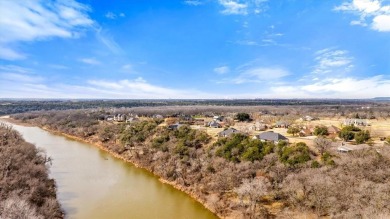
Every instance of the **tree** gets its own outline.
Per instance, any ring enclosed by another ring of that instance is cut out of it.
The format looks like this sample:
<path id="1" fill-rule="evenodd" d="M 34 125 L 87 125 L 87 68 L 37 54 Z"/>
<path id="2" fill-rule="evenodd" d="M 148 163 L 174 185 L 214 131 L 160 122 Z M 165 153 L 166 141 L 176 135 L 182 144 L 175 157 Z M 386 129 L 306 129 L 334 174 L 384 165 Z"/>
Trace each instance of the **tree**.
<path id="1" fill-rule="evenodd" d="M 43 216 L 38 214 L 35 207 L 28 202 L 16 196 L 13 196 L 8 198 L 0 203 L 0 209 L 3 209 L 0 213 L 0 218 L 24 218 L 39 219 L 43 219 L 44 217 Z"/>
<path id="2" fill-rule="evenodd" d="M 299 142 L 294 145 L 283 148 L 279 158 L 280 158 L 281 162 L 288 164 L 292 166 L 298 165 L 304 163 L 305 163 L 311 159 L 310 156 L 310 152 L 308 146 L 303 142 Z"/>
<path id="3" fill-rule="evenodd" d="M 242 122 L 245 121 L 251 121 L 250 115 L 247 113 L 237 113 L 235 117 L 235 119 Z"/>
<path id="4" fill-rule="evenodd" d="M 342 129 L 339 134 L 339 137 L 345 141 L 353 140 L 354 136 L 354 132 Z"/>
<path id="5" fill-rule="evenodd" d="M 248 199 L 250 204 L 249 209 L 250 207 L 251 213 L 250 218 L 255 218 L 256 216 L 256 206 L 257 202 L 259 202 L 263 196 L 267 195 L 270 188 L 270 183 L 267 178 L 263 177 L 259 177 L 252 180 L 246 179 L 244 179 L 242 184 L 236 190 L 236 192 L 240 199 L 241 203 L 243 203 L 243 199 Z"/>
<path id="6" fill-rule="evenodd" d="M 298 133 L 300 132 L 300 128 L 296 126 L 290 126 L 287 131 L 288 134 L 292 134 L 294 136 Z"/>
<path id="7" fill-rule="evenodd" d="M 361 131 L 362 130 L 358 128 L 353 125 L 349 125 L 351 126 L 346 126 L 342 128 L 339 134 L 339 137 L 345 141 L 353 140 L 355 136 L 355 132 Z"/>
<path id="8" fill-rule="evenodd" d="M 370 139 L 370 135 L 369 131 L 362 131 L 355 133 L 355 136 L 354 137 L 357 144 L 361 144 L 364 143 Z"/>
<path id="9" fill-rule="evenodd" d="M 314 139 L 314 145 L 321 155 L 322 156 L 324 152 L 328 151 L 327 150 L 331 145 L 331 141 L 322 137 L 317 137 L 319 138 Z"/>
<path id="10" fill-rule="evenodd" d="M 317 126 L 316 128 L 315 126 L 314 132 L 313 134 L 317 136 L 327 136 L 329 134 L 328 131 L 327 127 L 323 126 Z"/>

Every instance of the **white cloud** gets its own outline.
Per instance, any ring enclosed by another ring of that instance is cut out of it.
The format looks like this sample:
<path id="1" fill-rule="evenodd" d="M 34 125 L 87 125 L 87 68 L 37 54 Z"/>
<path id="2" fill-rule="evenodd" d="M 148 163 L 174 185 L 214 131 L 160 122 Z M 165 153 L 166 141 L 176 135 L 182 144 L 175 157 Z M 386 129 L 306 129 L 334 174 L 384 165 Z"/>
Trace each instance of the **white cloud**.
<path id="1" fill-rule="evenodd" d="M 364 21 L 360 20 L 354 20 L 349 23 L 352 25 L 367 26 L 367 25 Z"/>
<path id="2" fill-rule="evenodd" d="M 192 6 L 198 6 L 203 4 L 203 2 L 196 0 L 187 0 L 182 3 Z"/>
<path id="3" fill-rule="evenodd" d="M 116 19 L 117 17 L 117 15 L 115 13 L 111 12 L 107 12 L 105 15 L 106 18 L 111 19 Z"/>
<path id="4" fill-rule="evenodd" d="M 1 45 L 1 42 L 0 45 L 0 59 L 11 60 L 9 61 L 24 59 L 25 57 L 25 55 L 19 52 L 15 51 L 15 49 L 13 49 L 9 48 L 4 45 Z"/>
<path id="5" fill-rule="evenodd" d="M 35 73 L 34 72 L 33 70 L 26 68 L 14 65 L 4 65 L 0 66 L 0 77 L 1 81 L 3 81 L 14 82 L 23 84 L 28 83 L 38 83 L 44 81 L 44 78 Z"/>
<path id="6" fill-rule="evenodd" d="M 83 58 L 78 61 L 85 63 L 86 64 L 93 65 L 97 65 L 101 64 L 99 61 L 94 58 Z"/>
<path id="7" fill-rule="evenodd" d="M 113 53 L 117 55 L 123 54 L 124 53 L 122 49 L 110 35 L 108 35 L 106 31 L 105 32 L 102 28 L 98 28 L 96 32 L 96 38 L 104 45 Z"/>
<path id="8" fill-rule="evenodd" d="M 251 13 L 258 14 L 264 11 L 266 8 L 263 4 L 269 0 L 218 0 L 218 3 L 224 8 L 221 12 L 222 14 L 229 15 L 247 15 Z"/>
<path id="9" fill-rule="evenodd" d="M 248 66 L 238 70 L 240 72 L 238 76 L 234 78 L 226 78 L 220 81 L 217 82 L 220 83 L 231 83 L 235 84 L 252 83 L 274 82 L 286 76 L 290 75 L 290 73 L 286 70 L 282 68 L 278 67 L 260 67 Z"/>
<path id="10" fill-rule="evenodd" d="M 22 67 L 21 66 L 13 65 L 0 65 L 0 71 L 3 72 L 7 72 L 20 73 L 24 74 L 28 73 L 32 73 L 33 71 L 31 69 Z"/>
<path id="11" fill-rule="evenodd" d="M 222 14 L 231 15 L 244 15 L 248 14 L 248 5 L 245 3 L 239 3 L 238 1 L 230 0 L 219 0 L 219 4 L 221 4 L 224 8 L 225 9 L 221 11 Z"/>
<path id="12" fill-rule="evenodd" d="M 353 0 L 351 1 L 345 2 L 341 5 L 334 8 L 334 10 L 338 11 L 342 11 L 355 14 L 359 16 L 359 20 L 355 20 L 351 21 L 351 25 L 355 25 L 368 26 L 367 23 L 368 22 L 373 30 L 384 32 L 390 32 L 390 5 L 382 5 L 383 1 L 377 0 Z"/>
<path id="13" fill-rule="evenodd" d="M 238 40 L 240 41 L 236 41 L 235 43 L 240 45 L 251 46 L 260 46 L 260 44 L 258 42 L 249 40 Z"/>
<path id="14" fill-rule="evenodd" d="M 92 26 L 95 23 L 89 18 L 88 13 L 90 11 L 89 7 L 73 0 L 63 1 L 57 0 L 59 1 L 0 1 L 0 6 L 1 10 L 0 17 L 0 47 L 2 51 L 0 54 L 0 58 L 11 60 L 22 59 L 24 55 L 16 51 L 11 45 L 19 42 L 23 42 L 47 39 L 53 37 L 67 38 L 78 37 L 83 28 Z"/>
<path id="15" fill-rule="evenodd" d="M 132 65 L 128 64 L 122 66 L 122 70 L 126 70 L 127 71 L 132 70 Z"/>
<path id="16" fill-rule="evenodd" d="M 389 93 L 390 87 L 390 80 L 386 80 L 383 76 L 379 75 L 369 78 L 365 78 L 359 79 L 351 77 L 343 78 L 329 78 L 323 79 L 317 82 L 311 83 L 305 85 L 285 86 L 278 86 L 270 88 L 274 95 L 281 94 L 286 98 L 358 98 L 356 99 L 365 98 L 371 98 L 385 95 L 385 96 Z"/>
<path id="17" fill-rule="evenodd" d="M 162 95 L 163 94 L 170 96 L 177 95 L 175 90 L 152 85 L 146 82 L 142 77 L 139 77 L 133 80 L 122 80 L 115 82 L 106 81 L 102 80 L 94 81 L 95 80 L 89 81 L 88 80 L 88 84 L 107 89 L 113 89 L 117 90 L 126 91 L 130 93 L 137 93 L 150 94 L 150 93 Z"/>
<path id="18" fill-rule="evenodd" d="M 390 15 L 378 15 L 373 19 L 372 28 L 373 29 L 382 32 L 390 32 Z"/>
<path id="19" fill-rule="evenodd" d="M 316 52 L 316 55 L 315 60 L 316 64 L 314 67 L 314 71 L 313 69 L 312 74 L 330 74 L 328 73 L 336 74 L 334 73 L 342 74 L 350 71 L 353 67 L 352 60 L 354 59 L 348 55 L 348 51 L 344 50 L 336 50 L 331 48 L 327 48 Z"/>
<path id="20" fill-rule="evenodd" d="M 231 69 L 227 66 L 222 66 L 214 68 L 214 72 L 216 72 L 218 74 L 225 74 L 229 72 L 230 70 Z"/>
<path id="21" fill-rule="evenodd" d="M 119 17 L 125 17 L 125 14 L 123 13 L 116 14 L 116 13 L 110 11 L 106 13 L 105 16 L 106 18 L 114 20 L 118 18 Z"/>
<path id="22" fill-rule="evenodd" d="M 0 98 L 54 98 L 90 98 L 94 99 L 99 98 L 118 99 L 161 99 L 178 98 L 182 99 L 195 98 L 216 98 L 219 96 L 194 90 L 188 89 L 184 90 L 167 88 L 151 84 L 142 78 L 139 77 L 131 80 L 127 79 L 117 81 L 101 80 L 90 80 L 85 83 L 87 84 L 57 84 L 49 83 L 45 84 L 38 81 L 33 81 L 29 82 L 0 80 Z"/>
<path id="23" fill-rule="evenodd" d="M 261 92 L 255 91 L 248 93 L 242 93 L 234 95 L 227 95 L 232 98 L 342 98 L 358 99 L 367 98 L 372 98 L 380 96 L 385 96 L 389 94 L 390 86 L 390 80 L 387 76 L 387 80 L 383 75 L 372 76 L 374 77 L 361 78 L 347 77 L 343 78 L 339 77 L 333 77 L 323 78 L 317 81 L 310 81 L 300 85 L 298 81 L 290 82 L 280 85 L 276 85 L 268 87 Z"/>
<path id="24" fill-rule="evenodd" d="M 3 80 L 7 80 L 11 81 L 22 82 L 35 83 L 43 81 L 43 78 L 39 76 L 33 75 L 27 75 L 15 73 L 1 73 L 0 76 Z"/>

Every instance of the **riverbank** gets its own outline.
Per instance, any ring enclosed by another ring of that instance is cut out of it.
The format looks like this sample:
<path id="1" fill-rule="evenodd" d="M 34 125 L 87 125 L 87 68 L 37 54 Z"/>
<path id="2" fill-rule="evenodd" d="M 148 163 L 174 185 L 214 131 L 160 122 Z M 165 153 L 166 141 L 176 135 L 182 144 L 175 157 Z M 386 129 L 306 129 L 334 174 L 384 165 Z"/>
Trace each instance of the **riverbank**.
<path id="1" fill-rule="evenodd" d="M 0 124 L 0 176 L 0 198 L 0 218 L 48 218 L 61 219 L 65 217 L 64 212 L 60 204 L 56 193 L 57 189 L 57 184 L 55 180 L 49 176 L 49 172 L 48 165 L 51 161 L 44 152 L 40 150 L 34 145 L 30 143 L 16 130 L 7 124 Z"/>
<path id="2" fill-rule="evenodd" d="M 39 127 L 53 134 L 63 136 L 70 139 L 80 142 L 92 145 L 108 153 L 112 156 L 116 158 L 124 161 L 138 168 L 141 168 L 149 172 L 158 177 L 160 182 L 172 186 L 172 187 L 185 193 L 195 200 L 203 205 L 207 209 L 214 214 L 220 218 L 224 218 L 215 212 L 202 200 L 198 197 L 200 196 L 195 193 L 187 190 L 184 187 L 174 182 L 172 182 L 163 178 L 152 170 L 151 169 L 141 165 L 134 160 L 128 159 L 104 146 L 105 145 L 98 142 L 83 138 L 71 135 L 51 129 L 47 127 Z M 9 117 L 1 117 L 0 119 L 10 123 L 17 124 L 17 125 L 33 127 L 34 125 L 27 123 L 19 121 Z"/>

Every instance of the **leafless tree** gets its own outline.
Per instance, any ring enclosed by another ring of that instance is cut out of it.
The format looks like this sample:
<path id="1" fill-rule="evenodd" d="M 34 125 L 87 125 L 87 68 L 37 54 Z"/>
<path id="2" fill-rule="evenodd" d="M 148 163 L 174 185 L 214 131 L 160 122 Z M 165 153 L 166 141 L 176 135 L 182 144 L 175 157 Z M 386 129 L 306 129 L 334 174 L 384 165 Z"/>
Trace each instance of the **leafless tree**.
<path id="1" fill-rule="evenodd" d="M 264 196 L 268 194 L 270 187 L 270 183 L 267 178 L 263 177 L 258 177 L 251 180 L 247 179 L 244 179 L 242 184 L 235 190 L 237 194 L 240 199 L 241 203 L 243 203 L 243 200 L 246 199 L 249 201 L 249 209 L 251 213 L 251 218 L 254 218 L 256 215 L 256 210 L 257 204 L 261 199 Z"/>
<path id="2" fill-rule="evenodd" d="M 321 137 L 317 137 L 319 138 L 314 139 L 314 145 L 317 149 L 322 156 L 331 146 L 332 144 L 332 141 L 328 139 Z"/>

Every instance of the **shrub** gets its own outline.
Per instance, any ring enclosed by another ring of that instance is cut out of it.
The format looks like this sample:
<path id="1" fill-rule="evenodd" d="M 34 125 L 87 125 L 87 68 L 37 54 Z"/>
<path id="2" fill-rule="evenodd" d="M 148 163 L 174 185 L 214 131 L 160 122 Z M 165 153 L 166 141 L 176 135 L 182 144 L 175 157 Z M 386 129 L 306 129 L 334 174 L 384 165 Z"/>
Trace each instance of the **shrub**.
<path id="1" fill-rule="evenodd" d="M 312 168 L 319 168 L 320 167 L 320 163 L 318 161 L 314 160 L 313 162 L 312 160 L 311 167 Z"/>
<path id="2" fill-rule="evenodd" d="M 323 126 L 318 126 L 316 127 L 315 128 L 313 134 L 317 136 L 326 136 L 328 135 L 328 131 L 327 127 Z"/>
<path id="3" fill-rule="evenodd" d="M 370 135 L 369 131 L 360 131 L 354 134 L 356 135 L 354 137 L 357 144 L 361 144 L 366 142 L 370 139 Z"/>
<path id="4" fill-rule="evenodd" d="M 247 113 L 237 113 L 235 117 L 235 119 L 242 122 L 243 121 L 251 121 L 250 115 Z"/>
<path id="5" fill-rule="evenodd" d="M 339 134 L 339 137 L 345 141 L 353 140 L 354 136 L 354 132 L 350 131 L 349 131 L 346 129 L 342 129 Z"/>
<path id="6" fill-rule="evenodd" d="M 283 163 L 291 165 L 296 165 L 304 163 L 310 160 L 311 159 L 310 156 L 309 149 L 305 143 L 301 142 L 300 142 L 296 144 L 296 145 L 284 148 L 282 153 L 281 154 L 280 159 Z"/>
<path id="7" fill-rule="evenodd" d="M 215 154 L 218 156 L 234 162 L 249 161 L 253 162 L 257 160 L 259 161 L 262 160 L 265 155 L 273 152 L 274 147 L 273 143 L 264 143 L 257 139 L 251 139 L 247 136 L 242 134 L 235 134 L 229 138 L 225 138 L 219 139 L 215 144 L 214 142 L 214 147 L 217 147 Z"/>
<path id="8" fill-rule="evenodd" d="M 331 158 L 333 157 L 329 152 L 325 152 L 321 157 L 322 162 L 326 165 L 330 165 L 331 166 L 335 165 L 335 163 L 333 159 Z"/>
<path id="9" fill-rule="evenodd" d="M 298 133 L 300 132 L 300 128 L 296 126 L 290 126 L 287 131 L 288 134 L 292 134 L 294 136 Z"/>

